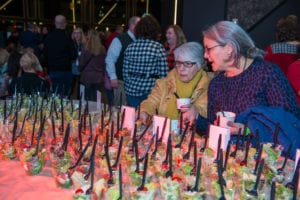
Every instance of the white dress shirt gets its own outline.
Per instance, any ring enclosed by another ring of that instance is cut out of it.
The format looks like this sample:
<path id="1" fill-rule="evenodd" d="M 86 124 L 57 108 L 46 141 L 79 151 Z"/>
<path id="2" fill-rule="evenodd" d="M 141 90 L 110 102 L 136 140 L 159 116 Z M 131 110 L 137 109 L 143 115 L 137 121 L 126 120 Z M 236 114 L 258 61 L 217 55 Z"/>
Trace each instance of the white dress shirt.
<path id="1" fill-rule="evenodd" d="M 107 52 L 107 55 L 105 60 L 106 66 L 106 70 L 110 78 L 110 80 L 118 79 L 117 75 L 116 74 L 116 67 L 115 65 L 121 52 L 122 46 L 121 42 L 118 37 L 115 37 L 112 41 Z M 134 42 L 136 39 L 133 33 L 129 30 L 127 32 L 130 37 L 131 37 Z"/>

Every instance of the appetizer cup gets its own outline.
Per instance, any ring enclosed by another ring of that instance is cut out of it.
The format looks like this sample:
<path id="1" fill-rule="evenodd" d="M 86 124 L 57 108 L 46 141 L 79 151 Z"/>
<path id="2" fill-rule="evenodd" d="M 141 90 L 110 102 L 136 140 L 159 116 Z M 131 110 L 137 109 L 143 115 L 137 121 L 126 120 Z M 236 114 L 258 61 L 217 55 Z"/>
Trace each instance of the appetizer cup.
<path id="1" fill-rule="evenodd" d="M 89 194 L 87 194 L 87 190 L 88 190 L 90 185 L 85 185 L 80 188 L 76 189 L 75 193 L 73 195 L 73 199 L 76 200 L 95 200 L 99 199 L 94 191 L 90 191 L 92 192 Z"/>
<path id="2" fill-rule="evenodd" d="M 4 159 L 5 160 L 11 160 L 15 158 L 16 158 L 17 152 L 17 151 L 14 145 L 10 142 L 4 142 L 2 145 L 0 155 L 2 154 L 1 158 L 2 156 Z"/>
<path id="3" fill-rule="evenodd" d="M 53 171 L 53 176 L 57 185 L 58 186 L 64 188 L 68 188 L 72 185 L 72 181 L 70 176 L 68 172 L 69 167 L 73 166 L 72 165 L 72 157 L 70 153 L 65 151 L 61 149 L 57 149 L 59 150 L 53 150 L 50 155 L 51 164 Z"/>
<path id="4" fill-rule="evenodd" d="M 58 187 L 66 188 L 70 188 L 72 185 L 72 180 L 68 172 L 69 171 L 61 170 L 53 170 L 54 172 L 54 178 L 56 183 Z"/>
<path id="5" fill-rule="evenodd" d="M 57 185 L 58 186 L 64 188 L 68 188 L 72 186 L 72 181 L 70 176 L 68 172 L 69 167 L 72 165 L 70 157 L 64 157 L 64 158 L 53 160 L 52 161 L 53 176 Z"/>
<path id="6" fill-rule="evenodd" d="M 35 175 L 39 174 L 42 170 L 44 163 L 44 159 L 46 154 L 46 150 L 44 148 L 41 152 L 37 154 L 35 154 L 35 150 L 33 147 L 32 149 L 28 151 L 24 151 L 22 156 L 22 161 L 23 167 L 27 175 Z"/>
<path id="7" fill-rule="evenodd" d="M 80 188 L 90 183 L 90 177 L 89 175 L 89 179 L 86 180 L 85 177 L 88 174 L 89 170 L 89 166 L 87 165 L 78 165 L 76 169 L 71 176 L 71 178 L 75 188 Z"/>

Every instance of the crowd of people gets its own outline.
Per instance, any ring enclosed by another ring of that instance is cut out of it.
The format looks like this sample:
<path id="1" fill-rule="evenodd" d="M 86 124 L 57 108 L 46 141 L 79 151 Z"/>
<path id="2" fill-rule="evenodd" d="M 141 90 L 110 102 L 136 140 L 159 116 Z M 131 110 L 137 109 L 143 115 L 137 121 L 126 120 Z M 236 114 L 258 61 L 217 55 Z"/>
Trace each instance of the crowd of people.
<path id="1" fill-rule="evenodd" d="M 269 108 L 278 108 L 300 120 L 300 104 L 299 53 L 300 49 L 299 26 L 298 17 L 291 15 L 280 19 L 276 25 L 276 43 L 270 45 L 264 50 L 259 49 L 246 31 L 236 23 L 229 21 L 220 21 L 203 30 L 202 34 L 203 38 L 201 43 L 193 41 L 187 42 L 184 32 L 179 25 L 171 25 L 167 27 L 164 37 L 159 23 L 154 16 L 149 15 L 141 17 L 134 16 L 129 19 L 127 31 L 123 31 L 124 27 L 117 25 L 115 30 L 105 39 L 99 31 L 92 29 L 85 31 L 77 26 L 70 35 L 66 30 L 67 20 L 63 15 L 56 15 L 55 20 L 55 28 L 43 37 L 37 37 L 34 24 L 28 24 L 26 30 L 21 33 L 18 41 L 16 36 L 10 39 L 10 44 L 6 49 L 0 48 L 1 96 L 10 95 L 17 92 L 21 92 L 29 94 L 36 91 L 51 92 L 78 99 L 80 97 L 79 84 L 83 85 L 85 89 L 85 99 L 95 101 L 97 97 L 96 92 L 100 91 L 106 94 L 111 105 L 117 106 L 126 105 L 140 109 L 141 118 L 144 123 L 153 115 L 157 114 L 177 121 L 181 117 L 189 126 L 197 125 L 201 132 L 206 132 L 210 124 L 216 124 L 216 113 L 220 111 L 230 111 L 236 113 L 237 121 L 228 123 L 231 133 L 235 134 L 246 127 L 242 118 L 253 109 L 259 108 L 261 112 L 268 113 Z M 178 98 L 189 98 L 191 103 L 178 108 L 176 102 Z M 211 66 L 212 72 L 205 71 L 207 64 Z M 22 46 L 22 53 L 16 50 L 17 45 Z M 161 38 L 165 38 L 164 44 Z"/>

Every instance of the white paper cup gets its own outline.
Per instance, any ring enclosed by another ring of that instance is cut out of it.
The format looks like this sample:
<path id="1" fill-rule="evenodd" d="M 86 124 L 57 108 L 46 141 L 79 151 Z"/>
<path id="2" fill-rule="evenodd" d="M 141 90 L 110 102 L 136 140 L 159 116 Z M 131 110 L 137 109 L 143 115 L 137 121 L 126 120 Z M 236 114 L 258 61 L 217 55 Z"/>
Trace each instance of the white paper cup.
<path id="1" fill-rule="evenodd" d="M 219 125 L 220 127 L 229 128 L 229 126 L 227 124 L 228 121 L 234 122 L 236 117 L 236 114 L 232 112 L 226 111 L 224 111 L 220 112 L 222 111 L 216 113 L 217 117 L 219 117 Z"/>
<path id="2" fill-rule="evenodd" d="M 181 98 L 177 99 L 176 103 L 177 101 L 177 109 L 181 109 L 181 106 L 186 105 L 191 103 L 191 102 L 190 98 Z"/>

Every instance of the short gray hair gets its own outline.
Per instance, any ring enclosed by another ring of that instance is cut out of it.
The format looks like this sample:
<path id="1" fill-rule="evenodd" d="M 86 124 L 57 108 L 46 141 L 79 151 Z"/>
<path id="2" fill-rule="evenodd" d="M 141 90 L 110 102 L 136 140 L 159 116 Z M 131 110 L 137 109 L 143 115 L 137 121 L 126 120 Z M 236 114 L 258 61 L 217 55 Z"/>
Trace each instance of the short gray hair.
<path id="1" fill-rule="evenodd" d="M 201 44 L 197 42 L 188 42 L 181 45 L 174 50 L 174 54 L 175 60 L 179 57 L 179 55 L 185 58 L 186 60 L 187 61 L 196 62 L 197 65 L 199 69 L 201 68 L 204 63 L 203 50 L 203 48 Z"/>
<path id="2" fill-rule="evenodd" d="M 140 17 L 136 16 L 131 17 L 128 21 L 128 25 L 132 25 L 130 24 L 136 25 L 140 19 Z"/>

